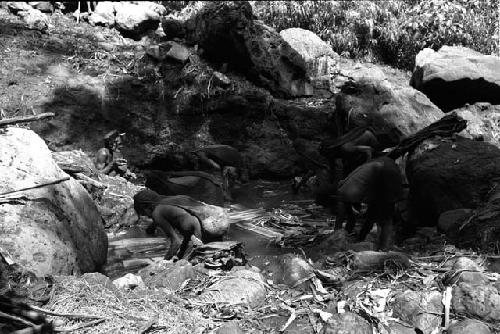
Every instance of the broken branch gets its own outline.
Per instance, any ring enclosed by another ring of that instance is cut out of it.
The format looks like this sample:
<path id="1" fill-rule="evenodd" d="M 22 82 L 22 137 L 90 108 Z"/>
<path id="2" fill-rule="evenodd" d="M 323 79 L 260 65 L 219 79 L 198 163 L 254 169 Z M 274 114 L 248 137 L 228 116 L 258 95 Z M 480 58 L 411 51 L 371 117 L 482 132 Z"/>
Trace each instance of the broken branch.
<path id="1" fill-rule="evenodd" d="M 71 178 L 68 176 L 53 181 L 47 182 L 37 185 L 19 189 L 15 190 L 8 191 L 0 194 L 0 197 L 3 196 L 7 195 L 12 193 L 25 191 L 28 190 L 35 189 L 47 186 L 57 184 L 68 180 Z"/>
<path id="2" fill-rule="evenodd" d="M 5 119 L 0 119 L 0 127 L 19 123 L 36 121 L 47 118 L 52 117 L 56 116 L 55 115 L 54 113 L 44 113 L 32 116 L 28 116 L 16 117 Z"/>

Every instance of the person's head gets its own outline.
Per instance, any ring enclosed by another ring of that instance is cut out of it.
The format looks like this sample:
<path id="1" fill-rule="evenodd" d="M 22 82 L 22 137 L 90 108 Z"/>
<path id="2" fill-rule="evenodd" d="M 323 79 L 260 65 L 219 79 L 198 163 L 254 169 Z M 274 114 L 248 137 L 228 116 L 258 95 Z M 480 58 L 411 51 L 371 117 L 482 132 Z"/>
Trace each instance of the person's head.
<path id="1" fill-rule="evenodd" d="M 96 162 L 102 164 L 106 164 L 110 159 L 110 153 L 108 149 L 106 148 L 100 148 L 96 154 Z"/>
<path id="2" fill-rule="evenodd" d="M 161 196 L 156 192 L 149 189 L 144 189 L 135 194 L 134 198 L 134 208 L 139 216 L 143 215 L 151 217 L 153 211 L 155 207 L 159 202 L 161 200 Z"/>
<path id="3" fill-rule="evenodd" d="M 125 133 L 120 133 L 116 130 L 113 130 L 105 135 L 104 140 L 104 147 L 108 149 L 113 152 L 113 151 L 121 149 L 122 145 L 125 135 Z"/>

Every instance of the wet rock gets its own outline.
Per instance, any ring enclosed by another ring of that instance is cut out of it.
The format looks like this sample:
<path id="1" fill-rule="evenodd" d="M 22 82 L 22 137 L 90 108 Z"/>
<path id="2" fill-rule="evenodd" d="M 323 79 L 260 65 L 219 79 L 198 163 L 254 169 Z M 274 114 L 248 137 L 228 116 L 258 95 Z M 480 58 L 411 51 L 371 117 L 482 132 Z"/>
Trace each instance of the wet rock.
<path id="1" fill-rule="evenodd" d="M 195 302 L 210 303 L 226 303 L 230 305 L 235 305 L 242 304 L 247 305 L 253 308 L 256 307 L 261 306 L 265 299 L 267 293 L 261 274 L 246 269 L 233 272 L 228 277 L 222 279 L 206 289 L 203 292 L 200 296 L 194 299 Z"/>
<path id="2" fill-rule="evenodd" d="M 145 285 L 149 288 L 165 288 L 171 291 L 176 291 L 181 288 L 186 280 L 194 278 L 196 275 L 192 265 L 186 260 L 180 260 L 175 263 L 164 261 L 157 262 L 139 271 L 138 274 L 142 279 Z"/>
<path id="3" fill-rule="evenodd" d="M 394 265 L 399 268 L 408 268 L 410 265 L 410 261 L 406 254 L 397 252 L 389 252 L 367 251 L 363 251 L 359 252 L 353 252 L 350 258 L 351 268 L 354 268 L 358 270 L 365 270 L 369 271 L 376 270 L 383 270 L 388 265 Z"/>
<path id="4" fill-rule="evenodd" d="M 0 225 L 3 232 L 0 246 L 7 250 L 18 264 L 39 275 L 80 273 L 98 270 L 106 261 L 107 249 L 107 239 L 102 224 L 102 219 L 92 199 L 81 185 L 72 179 L 60 183 L 18 193 L 16 197 L 23 196 L 27 198 L 13 201 L 3 199 L 0 205 Z M 0 136 L 0 176 L 0 189 L 5 192 L 33 186 L 67 177 L 65 173 L 57 167 L 45 143 L 33 132 L 25 129 L 12 127 Z"/>
<path id="5" fill-rule="evenodd" d="M 116 3 L 115 6 L 115 27 L 127 36 L 133 37 L 137 38 L 148 30 L 155 30 L 159 24 L 161 15 L 165 13 L 165 9 L 162 5 L 152 2 L 144 1 L 134 3 L 130 2 Z"/>
<path id="6" fill-rule="evenodd" d="M 232 322 L 224 323 L 222 326 L 217 329 L 216 334 L 242 334 L 244 333 L 240 327 L 237 321 L 230 321 Z"/>
<path id="7" fill-rule="evenodd" d="M 468 218 L 473 214 L 473 210 L 469 209 L 457 209 L 453 210 L 446 211 L 440 214 L 438 221 L 438 228 L 442 231 L 448 235 L 450 232 L 450 238 L 455 239 L 451 235 L 451 231 L 455 229 L 458 225 Z"/>
<path id="8" fill-rule="evenodd" d="M 500 175 L 500 150 L 493 145 L 464 138 L 457 137 L 456 140 L 435 138 L 425 141 L 417 147 L 407 160 L 406 172 L 410 185 L 410 190 L 408 202 L 410 215 L 418 226 L 435 226 L 441 213 L 451 210 L 465 208 L 474 209 L 488 200 L 489 195 L 494 186 L 491 181 Z"/>
<path id="9" fill-rule="evenodd" d="M 325 42 L 313 32 L 300 28 L 291 28 L 280 31 L 281 37 L 295 49 L 301 56 L 306 64 L 307 74 L 311 77 L 311 81 L 314 88 L 314 92 L 316 96 L 330 97 L 333 93 L 332 84 L 332 74 L 338 70 L 338 61 L 339 55 L 334 52 L 329 44 Z"/>
<path id="10" fill-rule="evenodd" d="M 477 284 L 484 285 L 489 283 L 489 279 L 484 275 L 483 270 L 477 263 L 470 259 L 465 257 L 459 257 L 453 265 L 452 270 L 459 272 L 458 282 L 462 282 L 467 283 L 473 285 Z"/>
<path id="11" fill-rule="evenodd" d="M 224 197 L 221 180 L 212 175 L 201 171 L 169 172 L 165 172 L 156 170 L 146 171 L 146 179 L 145 186 L 161 195 L 186 195 L 208 204 L 220 206 L 224 206 Z"/>
<path id="12" fill-rule="evenodd" d="M 445 112 L 461 107 L 467 103 L 486 102 L 493 104 L 500 104 L 500 59 L 493 55 L 485 55 L 470 49 L 459 46 L 443 46 L 437 51 L 427 48 L 421 51 L 416 57 L 416 66 L 410 84 L 414 87 L 423 92 L 437 105 Z"/>
<path id="13" fill-rule="evenodd" d="M 226 63 L 255 83 L 265 87 L 275 94 L 287 97 L 308 96 L 312 95 L 312 87 L 307 79 L 305 63 L 301 57 L 273 28 L 269 27 L 262 22 L 254 19 L 251 6 L 247 1 L 238 2 L 220 2 L 208 3 L 199 13 L 185 22 L 187 40 L 192 44 L 198 44 L 204 51 L 203 56 L 213 62 L 221 64 Z"/>
<path id="14" fill-rule="evenodd" d="M 93 13 L 89 16 L 88 20 L 91 25 L 98 25 L 112 27 L 115 25 L 115 3 L 111 1 L 99 1 L 96 6 Z"/>
<path id="15" fill-rule="evenodd" d="M 167 59 L 167 58 L 172 60 L 177 61 L 183 64 L 187 62 L 189 59 L 190 52 L 188 48 L 183 45 L 173 41 L 170 41 L 156 45 L 148 46 L 146 53 L 152 57 L 156 59 L 161 61 Z"/>
<path id="16" fill-rule="evenodd" d="M 488 334 L 492 333 L 487 325 L 480 321 L 473 319 L 466 319 L 454 323 L 448 327 L 447 332 L 449 334 Z"/>
<path id="17" fill-rule="evenodd" d="M 461 136 L 480 141 L 484 141 L 499 147 L 500 145 L 497 139 L 500 135 L 500 105 L 492 105 L 488 103 L 477 103 L 472 105 L 467 105 L 462 108 L 453 110 L 455 112 L 460 116 L 467 121 L 467 127 L 460 134 Z"/>
<path id="18" fill-rule="evenodd" d="M 362 317 L 355 313 L 349 312 L 339 314 L 335 314 L 329 318 L 321 334 L 372 334 L 372 326 Z"/>
<path id="19" fill-rule="evenodd" d="M 442 113 L 424 94 L 413 88 L 392 83 L 386 78 L 384 73 L 376 68 L 372 68 L 353 73 L 354 77 L 344 83 L 341 89 L 341 94 L 337 98 L 337 108 L 338 118 L 337 122 L 344 126 L 348 123 L 350 127 L 361 126 L 371 126 L 380 142 L 385 147 L 395 146 L 404 137 L 414 133 L 436 121 L 442 117 Z"/>
<path id="20" fill-rule="evenodd" d="M 440 315 L 443 311 L 443 306 L 441 302 L 443 296 L 437 291 L 423 291 L 419 292 L 413 291 L 406 291 L 398 294 L 394 297 L 394 301 L 391 306 L 395 317 L 400 319 L 417 328 L 425 334 L 429 334 L 441 326 L 441 319 Z"/>
<path id="21" fill-rule="evenodd" d="M 145 289 L 145 285 L 141 277 L 133 274 L 129 273 L 124 276 L 114 280 L 113 281 L 112 283 L 119 289 L 127 289 L 131 290 L 136 288 L 139 289 Z"/>
<path id="22" fill-rule="evenodd" d="M 460 283 L 453 288 L 452 297 L 452 307 L 456 313 L 465 315 L 472 318 L 478 318 L 487 321 L 500 321 L 500 295 L 498 290 L 492 285 L 477 285 L 466 283 Z"/>

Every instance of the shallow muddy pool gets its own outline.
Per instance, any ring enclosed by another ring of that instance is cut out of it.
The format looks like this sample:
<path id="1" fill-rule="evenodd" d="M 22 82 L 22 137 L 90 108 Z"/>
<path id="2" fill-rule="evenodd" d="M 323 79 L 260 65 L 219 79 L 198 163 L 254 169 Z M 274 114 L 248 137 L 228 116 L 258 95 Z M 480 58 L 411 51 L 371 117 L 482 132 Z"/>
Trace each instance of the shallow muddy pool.
<path id="1" fill-rule="evenodd" d="M 248 261 L 253 257 L 272 256 L 288 253 L 298 253 L 297 248 L 283 248 L 274 242 L 277 236 L 271 230 L 250 224 L 250 221 L 256 217 L 264 216 L 266 212 L 274 209 L 283 208 L 300 217 L 308 224 L 325 225 L 327 220 L 323 217 L 311 217 L 304 208 L 313 204 L 313 200 L 305 193 L 294 195 L 291 191 L 290 182 L 254 181 L 233 192 L 233 204 L 227 206 L 232 220 L 230 228 L 224 239 L 242 242 Z M 130 272 L 135 272 L 150 263 L 156 258 L 160 258 L 165 255 L 169 242 L 163 236 L 159 228 L 155 236 L 148 236 L 145 231 L 148 221 L 141 221 L 138 225 L 116 234 L 109 234 L 108 262 L 104 269 L 104 273 L 113 278 L 118 277 Z"/>

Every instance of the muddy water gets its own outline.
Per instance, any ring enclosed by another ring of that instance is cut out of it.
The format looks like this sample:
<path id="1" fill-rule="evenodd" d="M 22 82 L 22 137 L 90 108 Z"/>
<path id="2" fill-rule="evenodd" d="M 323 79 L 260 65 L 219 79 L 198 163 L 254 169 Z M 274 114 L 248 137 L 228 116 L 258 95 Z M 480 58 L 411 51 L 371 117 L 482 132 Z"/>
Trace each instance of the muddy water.
<path id="1" fill-rule="evenodd" d="M 275 236 L 270 235 L 264 230 L 250 231 L 245 227 L 252 218 L 260 216 L 273 209 L 287 206 L 291 204 L 300 207 L 304 207 L 313 203 L 308 194 L 295 195 L 291 193 L 291 187 L 289 182 L 254 181 L 234 191 L 233 196 L 233 204 L 229 206 L 232 223 L 225 240 L 234 240 L 242 242 L 249 261 L 253 257 L 272 256 L 287 253 L 295 253 L 296 249 L 280 247 L 274 243 Z M 136 271 L 152 262 L 152 259 L 164 257 L 169 243 L 158 229 L 155 237 L 148 236 L 144 231 L 149 221 L 145 220 L 128 230 L 117 235 L 109 235 L 108 262 L 103 272 L 113 278 L 121 276 L 127 273 Z"/>

